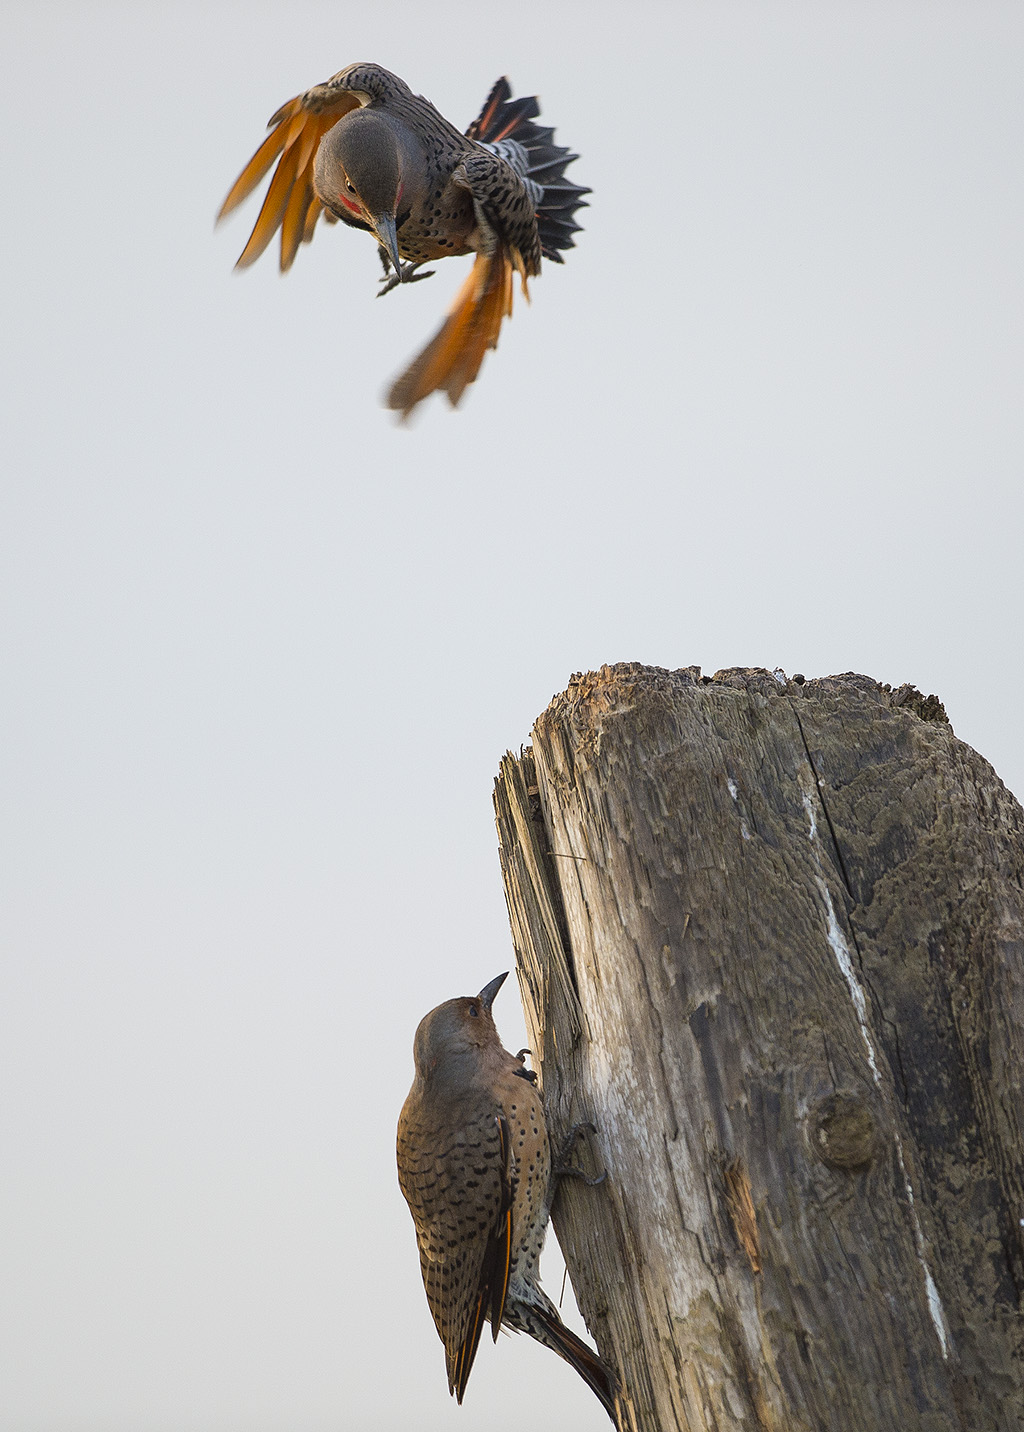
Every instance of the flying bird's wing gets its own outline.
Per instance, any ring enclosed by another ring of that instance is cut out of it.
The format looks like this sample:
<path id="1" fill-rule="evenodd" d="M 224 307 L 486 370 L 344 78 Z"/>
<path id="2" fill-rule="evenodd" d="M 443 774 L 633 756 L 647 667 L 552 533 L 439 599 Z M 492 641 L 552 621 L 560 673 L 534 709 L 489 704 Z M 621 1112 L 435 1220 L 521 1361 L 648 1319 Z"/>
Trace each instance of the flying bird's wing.
<path id="1" fill-rule="evenodd" d="M 405 417 L 431 392 L 444 391 L 454 407 L 478 374 L 487 351 L 497 346 L 502 321 L 511 314 L 514 275 L 518 272 L 527 298 L 527 280 L 540 272 L 542 256 L 559 263 L 579 227 L 573 217 L 588 189 L 568 182 L 564 172 L 577 155 L 553 142 L 554 129 L 536 123 L 540 106 L 534 96 L 513 100 L 507 79 L 498 80 L 478 117 L 462 137 L 422 96 L 414 95 L 404 81 L 375 64 L 360 62 L 285 103 L 270 120 L 270 133 L 232 186 L 217 219 L 231 213 L 273 171 L 255 226 L 236 264 L 243 269 L 255 262 L 280 228 L 280 269 L 289 269 L 301 244 L 311 240 L 321 213 L 330 224 L 340 216 L 349 225 L 379 234 L 363 208 L 344 213 L 323 207 L 313 185 L 317 156 L 325 136 L 357 107 L 374 106 L 401 152 L 399 171 L 405 174 L 405 210 L 396 212 L 404 183 L 399 182 L 394 206 L 385 205 L 393 236 L 384 247 L 395 271 L 382 290 L 428 275 L 415 271 L 446 254 L 476 253 L 474 266 L 441 328 L 392 386 L 386 403 Z M 374 156 L 366 150 L 366 134 L 343 125 L 335 139 L 350 138 L 373 169 Z M 468 195 L 474 218 L 469 227 Z"/>
<path id="2" fill-rule="evenodd" d="M 284 104 L 268 121 L 271 131 L 232 186 L 217 216 L 219 222 L 248 197 L 277 160 L 277 166 L 249 239 L 235 267 L 246 268 L 264 252 L 277 229 L 281 229 L 280 269 L 284 272 L 291 266 L 300 244 L 311 240 L 322 207 L 313 190 L 313 163 L 321 138 L 349 111 L 371 102 L 372 95 L 356 87 L 366 66 L 354 65 Z"/>
<path id="3" fill-rule="evenodd" d="M 467 157 L 453 173 L 453 182 L 471 193 L 481 240 L 474 266 L 440 330 L 391 388 L 387 405 L 407 416 L 420 401 L 435 390 L 444 390 L 455 407 L 467 386 L 475 380 L 487 350 L 497 346 L 502 320 L 512 312 L 513 273 L 518 271 L 527 298 L 527 278 L 540 272 L 541 251 L 535 215 L 535 198 L 523 178 L 500 155 L 484 151 Z"/>
<path id="4" fill-rule="evenodd" d="M 421 400 L 436 390 L 445 390 L 452 405 L 456 406 L 466 387 L 475 380 L 487 350 L 496 347 L 503 318 L 512 312 L 512 265 L 506 252 L 500 250 L 488 258 L 479 254 L 441 329 L 392 386 L 387 399 L 387 406 L 407 417 Z"/>

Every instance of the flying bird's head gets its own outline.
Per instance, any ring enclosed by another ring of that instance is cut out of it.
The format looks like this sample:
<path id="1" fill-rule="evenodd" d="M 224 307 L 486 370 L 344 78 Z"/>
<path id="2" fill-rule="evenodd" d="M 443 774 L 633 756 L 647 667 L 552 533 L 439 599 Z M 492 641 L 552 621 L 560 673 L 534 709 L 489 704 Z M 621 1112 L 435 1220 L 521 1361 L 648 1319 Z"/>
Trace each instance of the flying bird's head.
<path id="1" fill-rule="evenodd" d="M 414 1053 L 417 1075 L 427 1080 L 438 1071 L 456 1073 L 461 1065 L 474 1061 L 480 1049 L 496 1045 L 500 1048 L 500 1041 L 491 1012 L 491 1005 L 507 974 L 502 974 L 492 981 L 476 996 L 451 999 L 432 1010 L 421 1021 L 415 1034 Z"/>
<path id="2" fill-rule="evenodd" d="M 399 275 L 401 270 L 396 221 L 403 190 L 401 154 L 395 129 L 386 117 L 373 109 L 361 108 L 352 111 L 339 120 L 320 142 L 314 162 L 314 189 L 322 204 L 340 218 L 354 218 L 369 226 Z"/>

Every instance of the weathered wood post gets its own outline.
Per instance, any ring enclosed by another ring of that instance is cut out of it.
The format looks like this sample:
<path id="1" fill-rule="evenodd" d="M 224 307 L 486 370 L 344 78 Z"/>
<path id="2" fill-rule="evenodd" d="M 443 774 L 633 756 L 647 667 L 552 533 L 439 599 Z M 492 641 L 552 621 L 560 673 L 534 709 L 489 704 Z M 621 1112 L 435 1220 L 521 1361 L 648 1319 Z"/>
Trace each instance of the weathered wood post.
<path id="1" fill-rule="evenodd" d="M 495 790 L 502 863 L 527 1021 L 555 1134 L 582 1118 L 597 1125 L 586 1156 L 610 1175 L 598 1188 L 565 1180 L 554 1216 L 581 1308 L 602 1352 L 623 1379 L 621 1425 L 636 1432 L 1018 1432 L 1024 1425 L 1024 893 L 1024 813 L 985 761 L 953 736 L 939 701 L 851 675 L 803 683 L 764 671 L 676 672 L 624 664 L 575 678 L 535 724 L 532 751 L 505 758 Z"/>

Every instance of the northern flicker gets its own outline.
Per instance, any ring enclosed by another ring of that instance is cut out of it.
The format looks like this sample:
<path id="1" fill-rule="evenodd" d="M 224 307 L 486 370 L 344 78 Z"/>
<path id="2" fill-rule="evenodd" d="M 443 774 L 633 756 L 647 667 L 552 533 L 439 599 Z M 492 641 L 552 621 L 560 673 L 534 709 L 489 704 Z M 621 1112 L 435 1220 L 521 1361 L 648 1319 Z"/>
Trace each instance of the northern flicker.
<path id="1" fill-rule="evenodd" d="M 429 1012 L 419 1024 L 414 1041 L 415 1078 L 399 1119 L 397 1145 L 399 1181 L 414 1221 L 427 1300 L 446 1354 L 449 1389 L 461 1404 L 484 1324 L 489 1321 L 495 1341 L 501 1325 L 527 1333 L 565 1359 L 586 1381 L 615 1422 L 613 1378 L 596 1353 L 563 1325 L 556 1309 L 539 1285 L 539 1260 L 548 1221 L 552 1188 L 552 1161 L 541 1096 L 523 1062 L 503 1048 L 490 1009 L 506 974 L 501 974 L 474 997 L 453 998 Z"/>
<path id="2" fill-rule="evenodd" d="M 451 255 L 477 254 L 474 266 L 439 332 L 391 388 L 387 405 L 407 415 L 430 392 L 443 389 L 454 407 L 477 374 L 487 350 L 496 346 L 503 317 L 511 313 L 513 273 L 518 272 L 527 298 L 527 279 L 539 274 L 542 257 L 561 264 L 561 251 L 574 245 L 575 213 L 588 189 L 568 182 L 564 170 L 578 156 L 552 143 L 553 129 L 534 124 L 540 108 L 534 96 L 512 101 L 508 81 L 502 77 L 493 87 L 481 113 L 463 134 L 396 76 L 374 64 L 358 62 L 287 102 L 270 118 L 270 134 L 234 183 L 217 218 L 223 218 L 247 197 L 277 161 L 263 205 L 237 267 L 253 263 L 281 228 L 280 268 L 289 269 L 301 243 L 310 241 L 320 214 L 374 234 L 384 268 L 381 292 L 431 275 L 418 272 L 422 265 Z"/>

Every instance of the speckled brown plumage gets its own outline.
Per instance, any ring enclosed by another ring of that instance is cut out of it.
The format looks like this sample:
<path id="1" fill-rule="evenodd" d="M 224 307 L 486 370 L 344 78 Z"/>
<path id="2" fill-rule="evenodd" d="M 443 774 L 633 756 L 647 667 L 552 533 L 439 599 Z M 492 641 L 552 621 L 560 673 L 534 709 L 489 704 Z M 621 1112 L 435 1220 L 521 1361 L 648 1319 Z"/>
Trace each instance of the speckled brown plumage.
<path id="1" fill-rule="evenodd" d="M 610 1375 L 593 1350 L 563 1326 L 555 1308 L 539 1286 L 539 1260 L 549 1216 L 551 1155 L 540 1092 L 521 1061 L 503 1049 L 490 1010 L 504 974 L 475 996 L 449 1000 L 426 1015 L 417 1029 L 414 1048 L 416 1076 L 400 1117 L 397 1142 L 399 1181 L 414 1221 L 427 1300 L 446 1353 L 449 1388 L 461 1403 L 485 1321 L 490 1322 L 495 1339 L 501 1324 L 529 1334 L 562 1356 L 584 1377 L 614 1420 L 614 1397 Z"/>
<path id="2" fill-rule="evenodd" d="M 579 227 L 574 217 L 587 190 L 566 180 L 564 171 L 576 156 L 552 143 L 553 130 L 532 123 L 540 110 L 534 98 L 511 100 L 508 82 L 499 79 L 478 118 L 464 135 L 398 77 L 374 64 L 354 64 L 283 105 L 270 120 L 272 131 L 230 190 L 219 217 L 229 214 L 277 164 L 255 226 L 237 264 L 244 268 L 256 260 L 280 228 L 282 272 L 291 266 L 300 245 L 311 240 L 320 214 L 376 235 L 385 271 L 383 291 L 430 275 L 416 272 L 421 265 L 454 255 L 477 254 L 475 265 L 440 331 L 391 389 L 388 404 L 406 414 L 431 391 L 444 390 L 454 406 L 476 376 L 487 349 L 496 346 L 502 318 L 512 311 L 512 275 L 518 271 L 523 285 L 540 271 L 542 255 L 558 263 Z"/>

